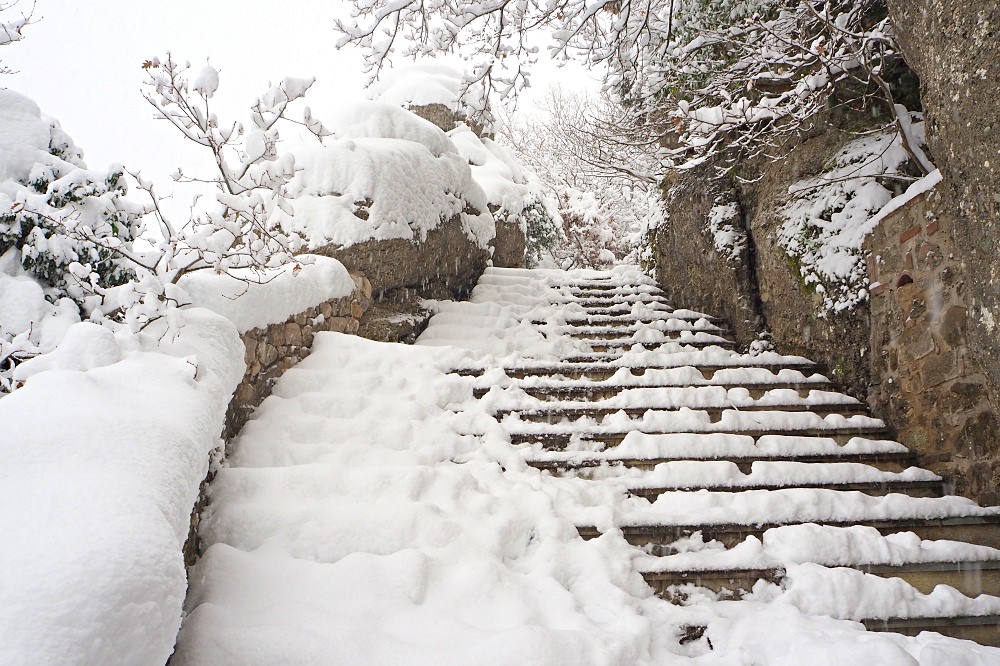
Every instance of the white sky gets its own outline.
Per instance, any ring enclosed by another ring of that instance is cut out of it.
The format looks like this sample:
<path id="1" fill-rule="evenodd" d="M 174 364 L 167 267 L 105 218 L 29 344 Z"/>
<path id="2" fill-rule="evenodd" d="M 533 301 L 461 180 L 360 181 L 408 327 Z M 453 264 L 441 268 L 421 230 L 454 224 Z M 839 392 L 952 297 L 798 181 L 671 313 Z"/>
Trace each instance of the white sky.
<path id="1" fill-rule="evenodd" d="M 153 120 L 152 109 L 140 95 L 144 74 L 140 63 L 170 50 L 178 61 L 190 60 L 197 71 L 207 58 L 221 73 L 221 87 L 213 102 L 220 119 L 246 121 L 253 98 L 265 91 L 268 83 L 289 76 L 318 78 L 305 101 L 321 121 L 324 108 L 347 100 L 364 98 L 360 56 L 352 50 L 334 50 L 333 16 L 347 8 L 347 0 L 295 0 L 281 4 L 272 0 L 170 0 L 154 2 L 139 0 L 36 0 L 36 24 L 27 27 L 23 41 L 0 50 L 0 60 L 18 73 L 0 78 L 0 85 L 23 93 L 34 99 L 46 114 L 56 118 L 84 152 L 89 167 L 100 168 L 118 162 L 155 180 L 163 194 L 173 185 L 166 176 L 182 164 L 188 174 L 208 156 L 186 142 L 166 122 Z M 561 85 L 587 86 L 588 76 L 579 69 L 558 69 L 550 64 L 540 67 L 533 79 L 535 95 L 543 94 L 547 81 L 558 80 Z M 23 0 L 15 10 L 29 9 L 31 0 Z"/>

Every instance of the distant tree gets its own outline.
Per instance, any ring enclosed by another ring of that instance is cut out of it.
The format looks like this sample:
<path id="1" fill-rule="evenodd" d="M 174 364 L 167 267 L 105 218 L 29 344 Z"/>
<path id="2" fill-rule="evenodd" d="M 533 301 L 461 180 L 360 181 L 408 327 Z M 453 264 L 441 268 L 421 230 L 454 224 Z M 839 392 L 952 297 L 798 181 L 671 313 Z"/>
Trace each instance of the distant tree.
<path id="1" fill-rule="evenodd" d="M 604 130 L 604 126 L 623 113 L 622 107 L 606 95 L 595 97 L 554 86 L 548 91 L 536 114 L 502 114 L 496 128 L 499 136 L 513 148 L 519 159 L 534 170 L 560 202 L 560 212 L 563 217 L 562 234 L 552 239 L 544 251 L 559 265 L 582 267 L 600 267 L 623 260 L 638 261 L 644 233 L 657 207 L 655 144 L 628 145 Z"/>

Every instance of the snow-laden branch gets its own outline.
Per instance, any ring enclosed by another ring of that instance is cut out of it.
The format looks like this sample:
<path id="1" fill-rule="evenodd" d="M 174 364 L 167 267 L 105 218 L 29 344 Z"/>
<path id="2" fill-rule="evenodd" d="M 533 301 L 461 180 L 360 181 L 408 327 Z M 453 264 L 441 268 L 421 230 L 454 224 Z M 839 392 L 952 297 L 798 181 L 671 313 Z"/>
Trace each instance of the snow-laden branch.
<path id="1" fill-rule="evenodd" d="M 885 78 L 887 69 L 899 60 L 884 0 L 743 0 L 721 3 L 698 0 L 551 0 L 544 2 L 502 0 L 353 0 L 352 20 L 337 22 L 340 46 L 352 44 L 362 49 L 370 77 L 376 77 L 394 52 L 410 57 L 455 52 L 474 63 L 469 82 L 483 85 L 500 98 L 515 96 L 526 84 L 538 51 L 532 45 L 547 38 L 549 54 L 556 58 L 575 58 L 604 71 L 606 90 L 623 102 L 626 112 L 616 126 L 628 136 L 644 135 L 661 143 L 664 168 L 686 169 L 712 160 L 728 170 L 742 158 L 772 154 L 777 147 L 807 126 L 811 118 L 837 101 L 837 91 L 852 90 L 846 103 L 861 105 L 876 103 L 896 122 L 896 130 L 905 134 L 905 114 L 898 111 Z M 922 171 L 934 168 L 913 144 L 904 142 Z"/>

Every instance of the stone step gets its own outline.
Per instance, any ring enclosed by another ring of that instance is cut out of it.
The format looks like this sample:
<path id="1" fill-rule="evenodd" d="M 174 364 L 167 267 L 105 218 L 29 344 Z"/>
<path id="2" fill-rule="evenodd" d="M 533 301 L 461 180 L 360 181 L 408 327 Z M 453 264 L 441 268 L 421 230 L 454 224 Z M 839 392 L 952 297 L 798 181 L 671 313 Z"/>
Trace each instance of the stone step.
<path id="1" fill-rule="evenodd" d="M 670 544 L 699 532 L 704 541 L 718 540 L 727 548 L 731 548 L 743 542 L 749 536 L 760 538 L 769 529 L 782 526 L 809 522 L 829 526 L 847 527 L 853 525 L 863 525 L 875 528 L 884 535 L 899 532 L 913 532 L 923 539 L 960 541 L 1000 549 L 1000 515 L 969 515 L 944 518 L 925 518 L 915 517 L 891 519 L 868 519 L 847 521 L 827 520 L 777 522 L 765 522 L 753 525 L 737 524 L 679 524 L 619 526 L 624 537 L 630 544 L 647 548 L 652 555 L 667 555 L 676 552 Z M 579 526 L 578 531 L 584 539 L 599 537 L 601 533 L 597 528 L 590 526 Z"/>
<path id="2" fill-rule="evenodd" d="M 751 399 L 758 399 L 770 390 L 785 389 L 797 391 L 800 397 L 806 397 L 811 390 L 829 390 L 835 387 L 831 381 L 824 382 L 749 384 L 725 383 L 721 384 L 661 383 L 653 385 L 626 385 L 576 384 L 567 382 L 563 385 L 524 386 L 516 383 L 511 385 L 520 389 L 530 396 L 544 400 L 588 399 L 592 401 L 604 400 L 616 396 L 623 391 L 650 388 L 698 388 L 708 386 L 718 386 L 727 390 L 738 388 L 747 388 Z M 492 388 L 478 387 L 473 390 L 474 397 L 480 398 L 487 394 Z"/>
<path id="3" fill-rule="evenodd" d="M 973 641 L 982 645 L 992 647 L 1000 647 L 1000 615 L 984 615 L 980 616 L 961 616 L 906 618 L 878 618 L 862 619 L 861 622 L 868 631 L 898 633 L 914 637 L 925 630 L 953 638 Z M 682 645 L 699 639 L 706 633 L 707 625 L 688 624 L 680 627 L 683 634 L 679 641 Z"/>
<path id="4" fill-rule="evenodd" d="M 591 292 L 603 293 L 610 292 L 619 292 L 633 294 L 638 293 L 663 295 L 663 290 L 658 287 L 650 285 L 631 285 L 609 284 L 587 283 L 578 283 L 574 285 L 562 285 L 563 288 L 575 293 L 584 292 L 584 293 Z"/>
<path id="5" fill-rule="evenodd" d="M 636 303 L 620 303 L 617 305 L 608 306 L 598 305 L 585 305 L 583 309 L 587 311 L 587 316 L 592 317 L 613 317 L 627 321 L 652 321 L 652 318 L 644 312 L 641 316 L 637 316 L 632 313 L 632 307 Z M 675 309 L 663 303 L 651 303 L 648 305 L 644 305 L 643 309 L 649 309 L 668 318 Z"/>
<path id="6" fill-rule="evenodd" d="M 721 330 L 708 330 L 689 328 L 682 329 L 638 331 L 629 329 L 623 329 L 599 332 L 578 331 L 570 329 L 559 330 L 554 332 L 566 335 L 575 340 L 602 342 L 606 344 L 617 344 L 617 346 L 631 346 L 636 344 L 651 345 L 667 342 L 686 344 L 701 341 L 735 342 L 723 335 Z M 645 335 L 651 331 L 654 335 Z"/>
<path id="7" fill-rule="evenodd" d="M 629 328 L 636 330 L 658 323 L 671 321 L 689 323 L 693 326 L 699 322 L 706 322 L 707 328 L 696 330 L 703 330 L 707 332 L 713 332 L 713 328 L 718 329 L 730 325 L 725 320 L 712 317 L 691 316 L 681 313 L 672 312 L 656 317 L 637 316 L 632 314 L 593 314 L 575 315 L 571 313 L 566 316 L 564 320 L 568 325 L 581 327 L 590 326 L 594 327 L 601 326 L 608 328 Z M 530 323 L 540 326 L 553 323 L 543 319 L 532 319 Z"/>
<path id="8" fill-rule="evenodd" d="M 733 406 L 705 407 L 658 408 L 650 406 L 624 407 L 607 407 L 588 405 L 584 404 L 575 405 L 560 404 L 549 407 L 526 409 L 499 409 L 494 412 L 494 416 L 499 420 L 516 413 L 523 422 L 558 424 L 564 419 L 574 420 L 585 417 L 600 419 L 621 412 L 633 418 L 640 418 L 648 412 L 658 414 L 679 413 L 682 409 L 707 413 L 714 423 L 719 422 L 724 412 L 733 410 Z M 821 415 L 837 414 L 852 415 L 868 415 L 868 406 L 862 403 L 840 402 L 827 404 L 774 404 L 741 406 L 736 410 L 742 412 L 809 412 Z"/>
<path id="9" fill-rule="evenodd" d="M 617 340 L 634 340 L 636 333 L 646 330 L 654 330 L 664 333 L 664 337 L 675 340 L 686 334 L 705 335 L 710 335 L 729 340 L 728 331 L 720 328 L 707 329 L 690 327 L 660 329 L 656 328 L 642 329 L 626 326 L 568 326 L 556 332 L 567 334 L 574 339 Z"/>
<path id="10" fill-rule="evenodd" d="M 569 289 L 564 291 L 569 293 L 572 303 L 578 303 L 594 301 L 598 303 L 607 303 L 614 305 L 621 303 L 662 303 L 666 305 L 671 305 L 670 300 L 662 292 L 642 291 L 636 291 L 632 289 L 595 289 L 591 287 L 586 289 Z"/>
<path id="11" fill-rule="evenodd" d="M 839 566 L 886 578 L 900 578 L 924 594 L 929 594 L 937 584 L 949 585 L 970 598 L 983 594 L 1000 597 L 1000 560 L 988 561 L 927 562 L 896 564 L 843 564 Z M 732 569 L 659 571 L 644 571 L 641 575 L 658 596 L 673 601 L 682 601 L 686 596 L 683 591 L 672 589 L 678 586 L 691 584 L 709 589 L 728 598 L 739 598 L 751 590 L 759 580 L 780 584 L 786 572 L 779 568 L 734 568 Z"/>
<path id="12" fill-rule="evenodd" d="M 1000 615 L 986 615 L 982 616 L 968 616 L 925 618 L 908 618 L 866 619 L 862 621 L 868 631 L 873 631 L 898 633 L 910 636 L 915 636 L 924 631 L 930 631 L 954 638 L 968 640 L 990 647 L 1000 647 Z"/>
<path id="13" fill-rule="evenodd" d="M 631 496 L 644 497 L 652 502 L 663 493 L 681 491 L 704 490 L 712 492 L 739 492 L 757 490 L 778 490 L 790 488 L 837 490 L 848 492 L 860 492 L 873 496 L 881 496 L 889 494 L 904 494 L 913 497 L 941 497 L 943 493 L 943 481 L 915 481 L 885 480 L 883 481 L 853 482 L 836 482 L 824 483 L 820 482 L 798 483 L 791 485 L 765 484 L 734 486 L 714 485 L 630 488 L 628 492 Z M 819 464 L 833 461 L 808 461 L 800 460 L 799 462 L 812 462 Z"/>
<path id="14" fill-rule="evenodd" d="M 578 433 L 562 432 L 545 432 L 517 431 L 509 432 L 512 444 L 540 444 L 548 450 L 561 450 L 566 448 L 575 435 L 580 434 L 579 442 L 600 443 L 605 449 L 620 445 L 629 432 L 640 432 L 653 435 L 662 434 L 675 434 L 689 432 L 685 430 L 672 431 L 660 430 L 654 431 L 637 427 L 627 431 L 601 433 L 597 432 L 589 432 L 584 429 Z M 758 430 L 725 430 L 699 431 L 693 434 L 711 433 L 758 436 L 765 435 L 774 435 L 808 437 L 819 437 L 831 439 L 841 445 L 845 444 L 854 437 L 862 437 L 870 439 L 889 439 L 891 434 L 887 427 L 860 427 L 817 429 L 787 429 L 762 427 Z"/>
<path id="15" fill-rule="evenodd" d="M 527 366 L 514 366 L 504 368 L 505 374 L 511 378 L 523 379 L 529 377 L 536 377 L 560 375 L 569 378 L 578 379 L 587 377 L 594 381 L 610 378 L 624 367 L 630 371 L 633 376 L 640 376 L 647 370 L 665 370 L 689 367 L 694 367 L 705 379 L 710 380 L 718 370 L 753 368 L 764 369 L 775 373 L 784 369 L 796 370 L 820 375 L 820 366 L 814 362 L 761 363 L 745 365 L 701 363 L 692 366 L 690 362 L 673 365 L 662 363 L 654 365 L 628 367 L 612 363 L 602 362 L 568 361 L 563 363 L 543 364 Z M 469 376 L 480 376 L 483 372 L 483 368 L 462 368 L 455 371 L 458 375 Z"/>
<path id="16" fill-rule="evenodd" d="M 742 474 L 751 474 L 753 463 L 770 462 L 788 462 L 818 464 L 837 463 L 855 463 L 867 465 L 884 472 L 900 472 L 915 465 L 916 459 L 913 453 L 906 451 L 896 452 L 780 455 L 776 454 L 753 456 L 714 456 L 710 457 L 678 456 L 647 458 L 574 457 L 569 460 L 537 459 L 526 458 L 527 464 L 538 469 L 560 472 L 567 471 L 580 471 L 605 466 L 615 466 L 647 470 L 653 470 L 657 465 L 674 462 L 729 462 L 735 464 Z M 752 488 L 736 488 L 732 491 L 750 490 Z"/>
<path id="17" fill-rule="evenodd" d="M 562 301 L 558 304 L 577 304 L 585 307 L 589 306 L 596 307 L 612 307 L 619 304 L 649 304 L 656 303 L 668 306 L 672 306 L 669 300 L 663 296 L 643 293 L 631 293 L 611 296 L 606 295 L 584 296 L 577 298 L 573 298 Z"/>
<path id="18" fill-rule="evenodd" d="M 643 350 L 667 350 L 672 351 L 678 347 L 686 351 L 698 349 L 718 348 L 727 349 L 734 349 L 738 346 L 735 341 L 720 339 L 684 340 L 680 338 L 672 338 L 664 341 L 640 342 L 623 339 L 619 340 L 585 339 L 584 342 L 590 347 L 592 352 L 596 354 L 602 354 L 617 351 L 619 356 L 621 352 L 628 351 L 636 345 L 642 345 Z M 576 357 L 576 360 L 584 361 L 589 360 L 589 357 Z M 574 360 L 572 356 L 570 360 Z"/>
<path id="19" fill-rule="evenodd" d="M 578 332 L 570 330 L 555 331 L 573 339 L 593 344 L 600 344 L 618 347 L 631 347 L 637 344 L 650 348 L 668 343 L 677 344 L 693 344 L 699 342 L 734 346 L 735 340 L 724 335 L 722 331 L 704 330 L 671 330 L 657 331 L 663 335 L 646 336 L 639 332 L 624 329 L 620 332 L 602 333 Z"/>

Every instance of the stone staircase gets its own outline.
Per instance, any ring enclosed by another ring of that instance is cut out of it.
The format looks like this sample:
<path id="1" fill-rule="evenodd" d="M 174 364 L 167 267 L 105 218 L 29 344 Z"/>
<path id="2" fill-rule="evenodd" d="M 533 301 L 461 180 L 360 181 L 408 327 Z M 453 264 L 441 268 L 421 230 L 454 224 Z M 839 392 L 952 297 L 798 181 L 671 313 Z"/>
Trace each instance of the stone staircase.
<path id="1" fill-rule="evenodd" d="M 848 543 L 856 535 L 882 543 L 880 534 L 920 545 L 882 555 L 848 547 L 803 561 L 901 580 L 927 595 L 938 585 L 948 585 L 967 597 L 1000 596 L 1000 549 L 999 512 L 947 495 L 944 480 L 916 466 L 915 456 L 894 440 L 883 422 L 869 415 L 865 404 L 840 392 L 811 360 L 766 351 L 753 355 L 738 352 L 723 321 L 697 312 L 673 308 L 651 281 L 625 271 L 559 277 L 558 272 L 490 268 L 480 282 L 480 293 L 495 293 L 499 302 L 532 303 L 529 295 L 543 291 L 559 307 L 559 316 L 547 320 L 528 310 L 524 316 L 546 336 L 565 336 L 576 342 L 562 360 L 509 357 L 499 376 L 494 368 L 462 368 L 458 373 L 476 377 L 475 394 L 497 419 L 528 464 L 554 476 L 574 477 L 596 485 L 616 478 L 640 507 L 617 518 L 614 526 L 578 523 L 579 533 L 587 540 L 613 530 L 641 550 L 634 563 L 657 596 L 685 605 L 706 588 L 715 599 L 740 599 L 763 581 L 782 585 L 787 568 L 765 558 L 736 557 L 754 539 L 768 542 L 769 530 L 808 529 L 831 544 Z M 1000 646 L 1000 615 L 931 613 L 915 617 L 911 614 L 843 618 L 863 621 L 869 630 L 916 634 L 924 630 Z M 691 542 L 720 543 L 700 557 L 689 551 Z"/>

